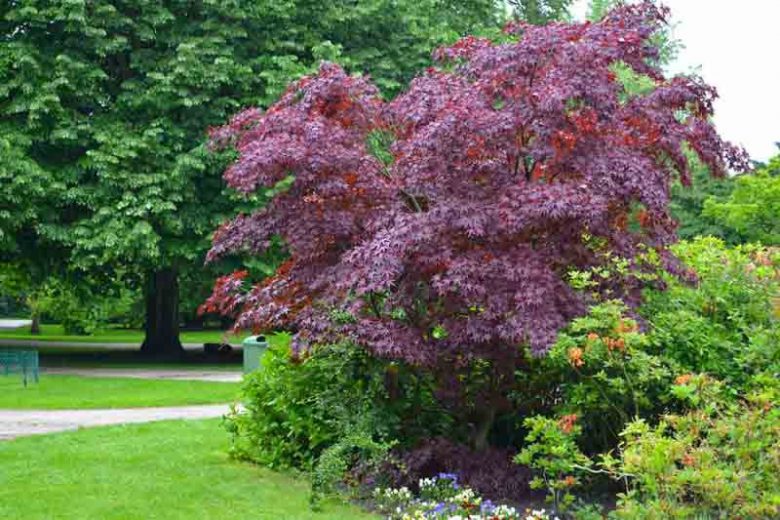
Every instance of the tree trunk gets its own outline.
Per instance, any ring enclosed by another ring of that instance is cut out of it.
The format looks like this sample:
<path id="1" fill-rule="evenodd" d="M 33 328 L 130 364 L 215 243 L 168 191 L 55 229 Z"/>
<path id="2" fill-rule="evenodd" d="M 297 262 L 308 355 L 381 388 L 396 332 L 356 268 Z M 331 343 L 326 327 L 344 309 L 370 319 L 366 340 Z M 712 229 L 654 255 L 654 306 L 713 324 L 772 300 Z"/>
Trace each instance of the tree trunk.
<path id="1" fill-rule="evenodd" d="M 40 315 L 37 311 L 32 313 L 31 317 L 30 334 L 33 335 L 38 335 L 41 333 L 40 326 Z"/>
<path id="2" fill-rule="evenodd" d="M 146 302 L 145 338 L 140 351 L 147 355 L 162 357 L 178 357 L 184 352 L 179 336 L 179 298 L 177 272 L 172 268 L 164 268 L 150 273 L 146 294 Z"/>
<path id="3" fill-rule="evenodd" d="M 489 447 L 489 435 L 492 429 L 496 415 L 496 408 L 490 404 L 486 409 L 482 410 L 482 413 L 480 414 L 472 440 L 474 449 L 477 451 L 483 451 Z"/>

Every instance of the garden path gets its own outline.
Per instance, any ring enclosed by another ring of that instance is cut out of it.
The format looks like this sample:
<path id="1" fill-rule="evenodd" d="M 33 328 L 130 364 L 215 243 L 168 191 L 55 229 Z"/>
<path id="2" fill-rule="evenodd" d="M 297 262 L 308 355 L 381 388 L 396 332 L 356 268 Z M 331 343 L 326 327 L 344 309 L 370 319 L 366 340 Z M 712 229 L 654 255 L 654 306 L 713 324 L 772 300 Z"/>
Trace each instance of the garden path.
<path id="1" fill-rule="evenodd" d="M 0 319 L 0 329 L 15 329 L 26 326 L 30 325 L 32 321 L 25 319 Z"/>
<path id="2" fill-rule="evenodd" d="M 115 409 L 89 410 L 0 410 L 0 440 L 8 440 L 16 437 L 73 430 L 85 427 L 148 422 L 179 419 L 202 419 L 219 417 L 229 412 L 229 405 L 225 404 L 210 405 Z"/>

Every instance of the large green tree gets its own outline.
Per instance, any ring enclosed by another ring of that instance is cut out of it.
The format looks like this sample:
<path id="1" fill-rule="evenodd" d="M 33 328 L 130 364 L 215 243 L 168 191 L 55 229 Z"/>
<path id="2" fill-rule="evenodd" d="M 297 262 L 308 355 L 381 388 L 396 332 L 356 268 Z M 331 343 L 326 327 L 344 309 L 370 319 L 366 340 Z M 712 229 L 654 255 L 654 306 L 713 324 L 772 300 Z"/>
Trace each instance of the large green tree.
<path id="1" fill-rule="evenodd" d="M 0 177 L 4 185 L 0 200 L 0 243 L 4 262 L 17 262 L 50 275 L 52 258 L 56 267 L 89 273 L 133 272 L 145 277 L 146 337 L 142 349 L 159 355 L 179 352 L 179 276 L 200 269 L 211 231 L 220 220 L 240 209 L 235 199 L 223 196 L 220 175 L 227 157 L 212 153 L 204 146 L 206 130 L 246 106 L 264 106 L 293 78 L 312 69 L 322 59 L 338 59 L 353 71 L 369 73 L 387 94 L 395 93 L 427 59 L 432 48 L 465 33 L 496 25 L 500 7 L 492 0 L 368 0 L 352 1 L 274 0 L 6 0 L 0 7 Z"/>

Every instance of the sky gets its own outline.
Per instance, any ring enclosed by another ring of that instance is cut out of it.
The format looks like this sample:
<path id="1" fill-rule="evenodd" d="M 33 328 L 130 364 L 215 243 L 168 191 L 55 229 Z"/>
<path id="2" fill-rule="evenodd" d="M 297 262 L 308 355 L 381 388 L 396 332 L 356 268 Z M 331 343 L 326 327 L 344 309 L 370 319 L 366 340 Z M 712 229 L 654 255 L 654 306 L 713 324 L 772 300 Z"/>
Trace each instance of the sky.
<path id="1" fill-rule="evenodd" d="M 676 61 L 669 66 L 674 73 L 696 71 L 710 84 L 716 87 L 720 96 L 715 105 L 715 123 L 721 135 L 726 139 L 745 148 L 754 160 L 764 161 L 779 152 L 774 143 L 780 140 L 780 0 L 662 0 L 672 11 L 673 33 L 684 45 Z M 589 0 L 575 0 L 575 16 L 583 19 Z"/>

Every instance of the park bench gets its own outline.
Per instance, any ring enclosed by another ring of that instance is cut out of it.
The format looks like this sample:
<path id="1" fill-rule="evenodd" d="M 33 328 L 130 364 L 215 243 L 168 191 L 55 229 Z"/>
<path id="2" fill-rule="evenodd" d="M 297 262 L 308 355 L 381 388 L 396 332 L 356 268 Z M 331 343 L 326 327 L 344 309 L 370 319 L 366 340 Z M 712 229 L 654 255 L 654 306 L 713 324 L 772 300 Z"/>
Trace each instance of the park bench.
<path id="1" fill-rule="evenodd" d="M 0 348 L 0 373 L 7 375 L 18 372 L 22 374 L 24 386 L 26 387 L 30 377 L 37 383 L 39 379 L 39 358 L 37 350 Z"/>

